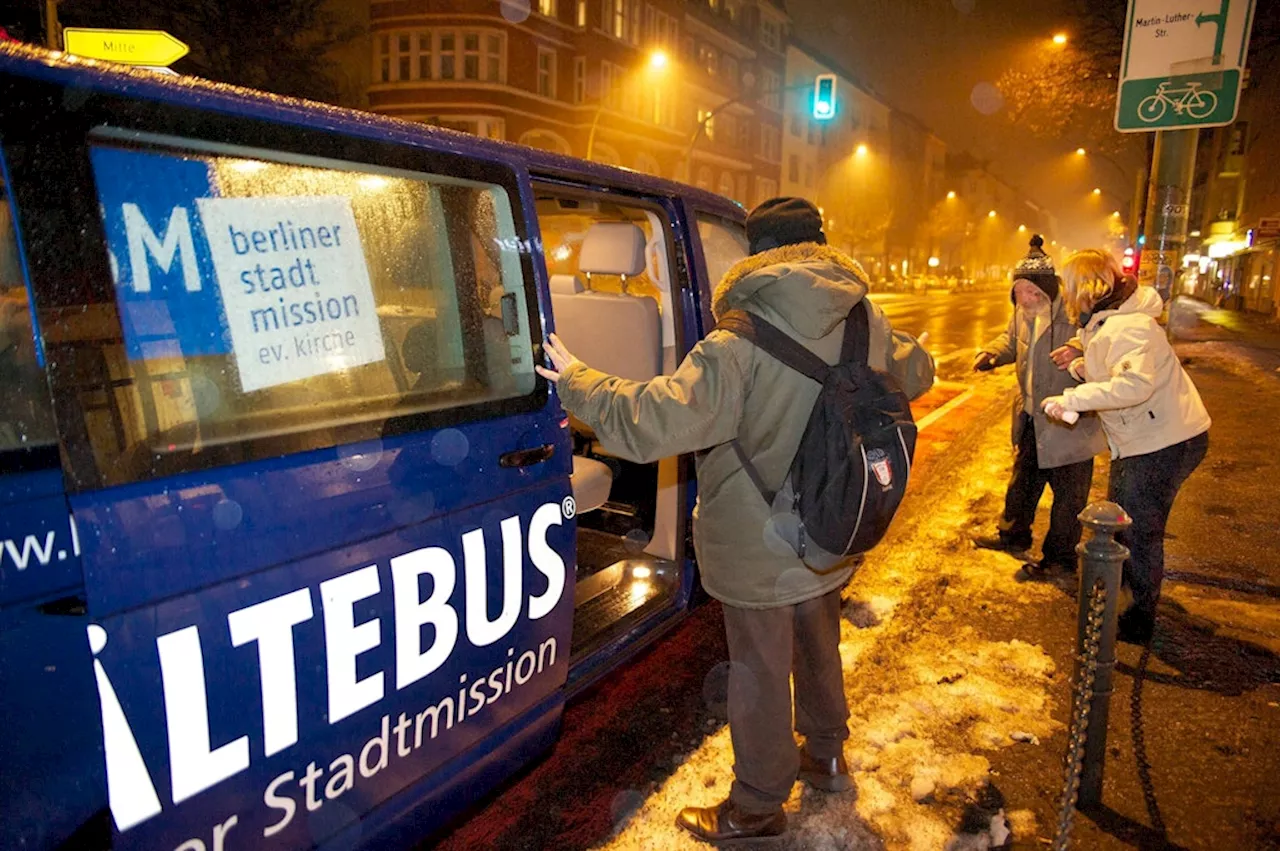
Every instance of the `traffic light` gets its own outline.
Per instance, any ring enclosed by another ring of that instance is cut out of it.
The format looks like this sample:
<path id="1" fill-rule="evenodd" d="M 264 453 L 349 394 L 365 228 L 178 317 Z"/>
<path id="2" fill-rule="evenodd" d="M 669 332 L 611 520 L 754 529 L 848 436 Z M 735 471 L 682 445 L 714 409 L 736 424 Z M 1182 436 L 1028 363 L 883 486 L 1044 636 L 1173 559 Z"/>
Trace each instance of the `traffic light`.
<path id="1" fill-rule="evenodd" d="M 836 109 L 836 76 L 832 74 L 818 75 L 815 81 L 813 108 L 813 117 L 817 120 L 829 120 L 835 117 Z"/>
<path id="2" fill-rule="evenodd" d="M 1138 263 L 1138 258 L 1133 248 L 1130 247 L 1125 249 L 1121 264 L 1123 271 L 1127 274 L 1133 274 L 1137 267 Z"/>

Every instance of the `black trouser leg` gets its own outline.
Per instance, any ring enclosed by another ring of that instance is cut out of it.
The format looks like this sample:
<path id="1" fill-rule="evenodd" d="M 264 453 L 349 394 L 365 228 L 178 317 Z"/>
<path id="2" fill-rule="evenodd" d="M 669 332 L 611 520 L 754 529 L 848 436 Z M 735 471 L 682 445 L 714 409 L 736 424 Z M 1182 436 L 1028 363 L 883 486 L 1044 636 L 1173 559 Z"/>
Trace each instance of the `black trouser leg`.
<path id="1" fill-rule="evenodd" d="M 1164 572 L 1164 535 L 1168 518 L 1180 487 L 1206 456 L 1208 445 L 1207 433 L 1153 453 L 1113 461 L 1109 486 L 1109 498 L 1127 511 L 1133 522 L 1129 530 L 1116 536 L 1131 552 L 1124 566 L 1124 580 L 1133 593 L 1135 606 L 1154 615 L 1159 596 Z"/>
<path id="2" fill-rule="evenodd" d="M 817 759 L 832 759 L 843 755 L 843 745 L 849 734 L 847 722 L 849 714 L 844 688 L 842 659 L 839 653 L 841 589 L 836 589 L 820 597 L 795 605 L 793 667 L 795 718 L 796 731 L 805 737 L 807 752 Z"/>
<path id="3" fill-rule="evenodd" d="M 729 726 L 734 755 L 734 778 L 729 797 L 741 811 L 752 814 L 773 814 L 787 800 L 797 776 L 800 760 L 793 733 L 791 676 L 793 660 L 793 643 L 796 606 L 762 610 L 742 609 L 725 604 L 723 608 L 730 662 L 728 701 Z"/>
<path id="4" fill-rule="evenodd" d="M 1046 483 L 1046 478 L 1038 466 L 1034 424 L 1030 417 L 1023 414 L 1025 420 L 1015 455 L 1011 478 L 1007 489 L 1004 513 L 998 525 L 1000 536 L 1007 544 L 1022 549 L 1030 549 L 1032 542 L 1032 527 L 1037 507 Z"/>
<path id="5" fill-rule="evenodd" d="M 1072 568 L 1077 565 L 1076 548 L 1081 538 L 1082 528 L 1079 515 L 1087 505 L 1093 474 L 1093 459 L 1082 462 L 1045 470 L 1053 495 L 1050 527 L 1043 544 L 1043 556 L 1046 561 Z"/>

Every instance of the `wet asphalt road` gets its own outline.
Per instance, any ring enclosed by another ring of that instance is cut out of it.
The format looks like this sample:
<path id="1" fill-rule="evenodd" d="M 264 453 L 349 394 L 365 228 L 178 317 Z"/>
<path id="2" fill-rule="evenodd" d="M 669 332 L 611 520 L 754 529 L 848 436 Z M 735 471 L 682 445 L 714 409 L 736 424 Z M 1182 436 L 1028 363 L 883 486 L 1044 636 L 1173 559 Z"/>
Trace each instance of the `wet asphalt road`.
<path id="1" fill-rule="evenodd" d="M 871 297 L 886 313 L 895 328 L 916 335 L 928 332 L 926 345 L 939 363 L 939 379 L 955 381 L 964 380 L 976 350 L 1006 329 L 1013 310 L 1007 289 L 1002 288 L 985 291 L 955 294 L 939 291 L 915 295 L 891 293 L 875 293 Z"/>

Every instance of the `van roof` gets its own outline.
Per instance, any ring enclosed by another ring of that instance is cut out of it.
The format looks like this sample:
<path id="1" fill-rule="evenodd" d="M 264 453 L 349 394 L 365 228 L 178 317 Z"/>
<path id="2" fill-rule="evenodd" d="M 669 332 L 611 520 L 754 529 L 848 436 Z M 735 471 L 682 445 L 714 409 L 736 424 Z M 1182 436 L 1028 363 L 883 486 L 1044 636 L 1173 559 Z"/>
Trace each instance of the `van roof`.
<path id="1" fill-rule="evenodd" d="M 537 175 L 595 177 L 600 181 L 658 195 L 685 198 L 708 212 L 740 220 L 745 213 L 737 202 L 696 187 L 622 168 L 604 165 L 508 142 L 502 142 L 392 117 L 210 81 L 199 77 L 159 74 L 152 71 L 90 59 L 13 42 L 0 42 L 0 72 L 51 82 L 74 84 L 103 92 L 221 112 L 231 112 L 293 125 L 305 125 L 352 135 L 447 150 L 459 154 L 478 154 L 525 167 Z"/>

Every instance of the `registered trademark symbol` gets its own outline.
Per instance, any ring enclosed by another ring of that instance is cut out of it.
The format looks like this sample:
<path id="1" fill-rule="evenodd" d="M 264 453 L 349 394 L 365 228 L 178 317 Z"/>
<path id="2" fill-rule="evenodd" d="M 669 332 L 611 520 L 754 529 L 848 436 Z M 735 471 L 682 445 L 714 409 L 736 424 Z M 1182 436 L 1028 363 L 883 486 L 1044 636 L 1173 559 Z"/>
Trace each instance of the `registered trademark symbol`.
<path id="1" fill-rule="evenodd" d="M 565 519 L 572 519 L 576 513 L 576 502 L 572 496 L 566 496 L 562 501 L 562 513 Z"/>

